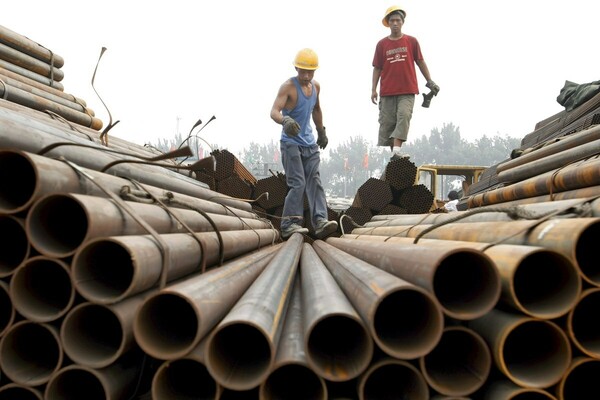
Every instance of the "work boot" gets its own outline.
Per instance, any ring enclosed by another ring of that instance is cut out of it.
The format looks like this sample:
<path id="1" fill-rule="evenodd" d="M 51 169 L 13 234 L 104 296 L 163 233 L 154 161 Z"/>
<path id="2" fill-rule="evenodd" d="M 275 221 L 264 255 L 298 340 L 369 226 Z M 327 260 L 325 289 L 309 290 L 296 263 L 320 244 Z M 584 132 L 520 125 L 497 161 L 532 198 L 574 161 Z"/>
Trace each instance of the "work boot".
<path id="1" fill-rule="evenodd" d="M 331 234 L 337 230 L 338 226 L 337 222 L 335 221 L 321 220 L 317 223 L 315 230 L 315 234 L 317 238 L 321 239 Z"/>
<path id="2" fill-rule="evenodd" d="M 309 232 L 308 229 L 301 226 L 296 223 L 291 223 L 288 227 L 284 228 L 281 229 L 281 237 L 282 239 L 286 239 L 290 237 L 293 233 L 297 233 L 306 234 Z"/>

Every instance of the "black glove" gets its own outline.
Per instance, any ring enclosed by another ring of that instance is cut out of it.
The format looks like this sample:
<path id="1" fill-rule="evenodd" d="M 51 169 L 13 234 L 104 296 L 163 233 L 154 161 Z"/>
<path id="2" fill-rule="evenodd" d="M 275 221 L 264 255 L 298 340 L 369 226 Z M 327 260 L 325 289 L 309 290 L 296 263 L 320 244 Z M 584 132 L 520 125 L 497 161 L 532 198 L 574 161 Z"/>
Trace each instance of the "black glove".
<path id="1" fill-rule="evenodd" d="M 431 89 L 432 93 L 435 95 L 439 94 L 440 88 L 433 80 L 429 80 L 426 85 L 427 88 Z"/>
<path id="2" fill-rule="evenodd" d="M 300 131 L 300 127 L 298 123 L 292 118 L 288 116 L 284 116 L 282 122 L 284 132 L 289 136 L 297 136 Z"/>
<path id="3" fill-rule="evenodd" d="M 317 144 L 321 149 L 325 149 L 328 143 L 328 139 L 326 133 L 326 129 L 324 126 L 321 130 L 317 129 L 318 135 Z"/>

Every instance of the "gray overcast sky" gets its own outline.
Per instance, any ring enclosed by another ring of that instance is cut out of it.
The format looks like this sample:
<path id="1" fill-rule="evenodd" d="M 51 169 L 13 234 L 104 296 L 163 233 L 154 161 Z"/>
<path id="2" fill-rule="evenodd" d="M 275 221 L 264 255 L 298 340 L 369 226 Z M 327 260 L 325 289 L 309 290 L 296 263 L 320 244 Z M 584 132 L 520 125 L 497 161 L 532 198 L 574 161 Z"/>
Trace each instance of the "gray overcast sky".
<path id="1" fill-rule="evenodd" d="M 110 117 L 92 88 L 91 80 L 102 46 L 107 48 L 100 63 L 94 86 L 112 114 L 113 121 L 120 120 L 110 134 L 138 144 L 155 143 L 161 138 L 173 138 L 178 130 L 185 137 L 198 118 L 206 123 L 213 115 L 217 118 L 199 133 L 201 138 L 237 154 L 249 142 L 267 143 L 278 139 L 280 129 L 268 116 L 280 83 L 296 73 L 291 63 L 298 49 L 311 46 L 319 55 L 321 65 L 314 78 L 322 85 L 321 101 L 331 149 L 353 136 L 361 135 L 374 144 L 377 136 L 377 107 L 370 102 L 372 59 L 376 42 L 390 32 L 380 21 L 392 0 L 346 1 L 317 0 L 287 1 L 109 0 L 95 2 L 23 0 L 2 2 L 2 25 L 43 45 L 64 58 L 64 91 L 85 100 L 106 126 Z M 533 131 L 536 123 L 564 109 L 555 101 L 566 80 L 583 84 L 600 79 L 596 19 L 600 12 L 600 1 L 511 0 L 495 1 L 469 0 L 407 0 L 398 3 L 408 12 L 403 32 L 417 37 L 434 80 L 442 88 L 428 110 L 420 106 L 422 97 L 418 97 L 408 141 L 450 122 L 459 127 L 463 138 L 470 142 L 485 134 L 520 138 Z M 418 73 L 422 93 L 426 91 L 424 78 Z"/>

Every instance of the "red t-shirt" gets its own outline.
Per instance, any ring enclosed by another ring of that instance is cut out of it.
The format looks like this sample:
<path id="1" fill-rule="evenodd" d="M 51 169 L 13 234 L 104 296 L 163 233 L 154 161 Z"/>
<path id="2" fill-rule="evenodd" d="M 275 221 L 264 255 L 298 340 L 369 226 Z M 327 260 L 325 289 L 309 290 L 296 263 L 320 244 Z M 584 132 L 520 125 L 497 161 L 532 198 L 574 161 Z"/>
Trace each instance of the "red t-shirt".
<path id="1" fill-rule="evenodd" d="M 419 43 L 415 37 L 404 34 L 400 39 L 392 40 L 387 37 L 380 40 L 377 44 L 372 65 L 381 69 L 380 86 L 380 96 L 389 96 L 405 94 L 418 94 L 419 91 L 415 67 L 415 61 L 423 59 Z"/>

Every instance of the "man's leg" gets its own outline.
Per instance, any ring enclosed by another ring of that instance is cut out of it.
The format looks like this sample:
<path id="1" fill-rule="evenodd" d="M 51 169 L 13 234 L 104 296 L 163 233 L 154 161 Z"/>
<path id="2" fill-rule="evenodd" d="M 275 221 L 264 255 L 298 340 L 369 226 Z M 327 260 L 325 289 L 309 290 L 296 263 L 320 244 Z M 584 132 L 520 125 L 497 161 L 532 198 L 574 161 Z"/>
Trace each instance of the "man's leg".
<path id="1" fill-rule="evenodd" d="M 289 190 L 286 196 L 282 214 L 281 227 L 282 231 L 289 227 L 293 223 L 301 225 L 303 220 L 303 199 L 306 181 L 304 175 L 304 169 L 301 156 L 301 147 L 297 145 L 282 142 L 280 146 L 282 162 L 286 176 L 286 180 Z"/>

